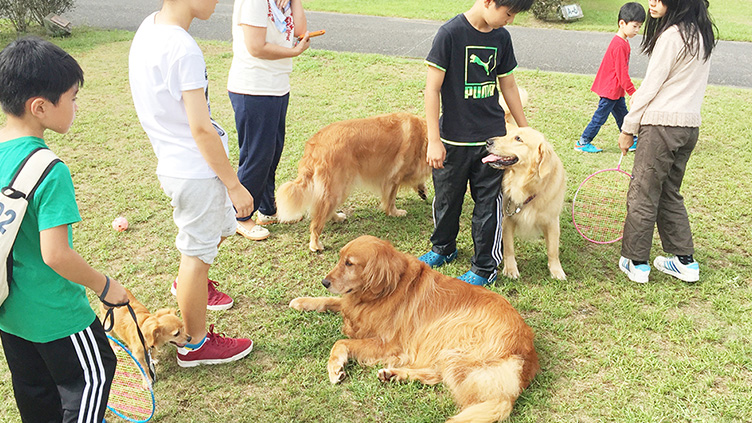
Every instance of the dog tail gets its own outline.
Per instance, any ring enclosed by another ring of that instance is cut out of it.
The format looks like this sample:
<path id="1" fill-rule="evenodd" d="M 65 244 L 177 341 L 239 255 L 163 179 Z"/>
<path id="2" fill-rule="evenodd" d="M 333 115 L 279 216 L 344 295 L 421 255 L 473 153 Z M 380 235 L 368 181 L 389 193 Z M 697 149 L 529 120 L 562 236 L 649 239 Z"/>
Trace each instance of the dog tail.
<path id="1" fill-rule="evenodd" d="M 511 413 L 514 404 L 524 386 L 523 375 L 524 359 L 520 356 L 513 356 L 493 363 L 484 363 L 468 372 L 461 376 L 457 373 L 455 381 L 456 385 L 451 389 L 461 409 L 460 413 L 447 420 L 447 423 L 479 423 L 483 422 L 490 423 L 506 419 Z"/>
<path id="2" fill-rule="evenodd" d="M 312 202 L 313 192 L 313 172 L 306 169 L 300 169 L 298 176 L 295 180 L 289 181 L 281 185 L 276 192 L 276 196 L 277 214 L 279 221 L 287 223 L 300 221 L 309 209 Z"/>

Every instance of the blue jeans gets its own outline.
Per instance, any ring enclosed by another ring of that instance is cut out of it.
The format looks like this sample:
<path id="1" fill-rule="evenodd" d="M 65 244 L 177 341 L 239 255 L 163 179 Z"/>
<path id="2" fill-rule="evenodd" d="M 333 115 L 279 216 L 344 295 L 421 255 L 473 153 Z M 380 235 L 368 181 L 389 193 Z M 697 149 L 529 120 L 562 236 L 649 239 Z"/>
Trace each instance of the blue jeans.
<path id="1" fill-rule="evenodd" d="M 276 207 L 274 194 L 275 186 L 275 175 L 284 145 L 286 116 L 289 99 L 289 93 L 283 96 L 264 96 L 246 95 L 229 92 L 229 97 L 235 114 L 236 128 L 238 133 L 239 155 L 238 177 L 241 183 L 250 193 L 254 200 L 254 212 L 258 210 L 265 215 L 276 215 Z M 250 215 L 237 220 L 244 221 L 250 219 Z"/>
<path id="2" fill-rule="evenodd" d="M 624 118 L 628 113 L 628 111 L 624 97 L 614 100 L 603 97 L 601 97 L 597 108 L 590 122 L 585 129 L 580 139 L 580 144 L 591 143 L 598 133 L 601 127 L 606 121 L 609 115 L 613 115 L 620 132 Z"/>

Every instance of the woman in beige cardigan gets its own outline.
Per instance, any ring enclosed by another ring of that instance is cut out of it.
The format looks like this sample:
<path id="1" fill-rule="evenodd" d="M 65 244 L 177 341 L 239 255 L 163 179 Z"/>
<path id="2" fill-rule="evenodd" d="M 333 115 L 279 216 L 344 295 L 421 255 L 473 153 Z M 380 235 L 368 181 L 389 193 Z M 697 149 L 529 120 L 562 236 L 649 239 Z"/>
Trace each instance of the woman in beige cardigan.
<path id="1" fill-rule="evenodd" d="M 708 79 L 711 53 L 716 43 L 716 28 L 710 17 L 707 0 L 649 0 L 649 11 L 642 48 L 650 57 L 645 77 L 640 87 L 632 97 L 631 110 L 624 120 L 618 144 L 625 155 L 633 142 L 633 135 L 638 134 L 638 142 L 627 202 L 627 209 L 619 268 L 634 282 L 647 283 L 650 270 L 648 262 L 652 243 L 653 229 L 657 225 L 663 248 L 670 256 L 657 256 L 652 264 L 659 270 L 687 282 L 699 281 L 699 266 L 693 259 L 694 247 L 687 213 L 680 190 L 687 162 L 697 142 L 701 120 L 700 110 Z"/>

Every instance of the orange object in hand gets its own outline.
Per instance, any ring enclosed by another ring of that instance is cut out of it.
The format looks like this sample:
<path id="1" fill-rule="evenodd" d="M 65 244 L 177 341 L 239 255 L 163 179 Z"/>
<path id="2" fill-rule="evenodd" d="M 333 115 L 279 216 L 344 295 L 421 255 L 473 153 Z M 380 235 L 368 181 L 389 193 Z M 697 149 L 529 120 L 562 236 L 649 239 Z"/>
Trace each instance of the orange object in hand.
<path id="1" fill-rule="evenodd" d="M 325 34 L 326 31 L 324 30 L 319 30 L 317 31 L 311 32 L 307 35 L 309 35 L 309 38 L 311 38 Z M 303 39 L 305 37 L 299 37 L 298 39 L 299 41 Z"/>

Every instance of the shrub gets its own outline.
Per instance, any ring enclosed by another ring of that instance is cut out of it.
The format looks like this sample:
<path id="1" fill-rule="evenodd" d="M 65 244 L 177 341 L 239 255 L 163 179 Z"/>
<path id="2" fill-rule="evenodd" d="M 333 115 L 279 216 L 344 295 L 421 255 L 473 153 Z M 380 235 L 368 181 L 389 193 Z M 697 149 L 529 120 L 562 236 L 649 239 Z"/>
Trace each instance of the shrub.
<path id="1" fill-rule="evenodd" d="M 73 8 L 74 0 L 0 0 L 0 16 L 10 20 L 17 32 L 26 32 L 30 23 L 35 22 L 42 26 L 45 17 L 49 14 L 60 14 Z"/>

